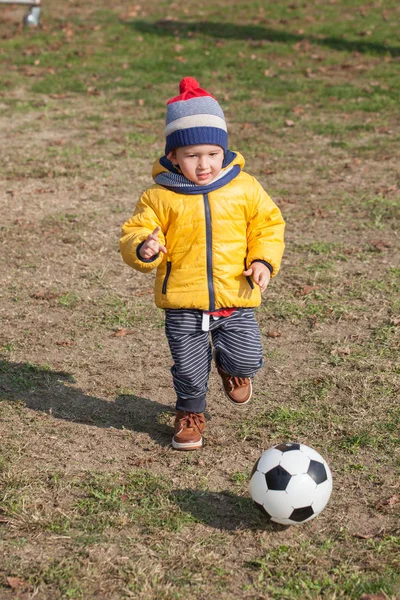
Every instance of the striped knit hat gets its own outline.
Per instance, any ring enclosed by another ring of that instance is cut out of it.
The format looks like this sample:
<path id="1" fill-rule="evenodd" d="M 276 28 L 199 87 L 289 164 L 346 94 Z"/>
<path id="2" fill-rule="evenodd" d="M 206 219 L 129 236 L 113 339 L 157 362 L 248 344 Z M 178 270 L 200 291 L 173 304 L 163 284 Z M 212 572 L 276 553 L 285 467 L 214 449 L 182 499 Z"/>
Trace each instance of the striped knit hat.
<path id="1" fill-rule="evenodd" d="M 225 153 L 228 148 L 228 134 L 224 114 L 217 100 L 209 93 L 200 87 L 199 83 L 193 77 L 186 77 L 180 81 L 180 95 L 175 97 L 168 101 L 167 106 L 166 127 L 164 132 L 166 139 L 165 153 L 167 156 L 170 151 L 183 146 L 202 144 L 214 144 L 222 147 Z"/>

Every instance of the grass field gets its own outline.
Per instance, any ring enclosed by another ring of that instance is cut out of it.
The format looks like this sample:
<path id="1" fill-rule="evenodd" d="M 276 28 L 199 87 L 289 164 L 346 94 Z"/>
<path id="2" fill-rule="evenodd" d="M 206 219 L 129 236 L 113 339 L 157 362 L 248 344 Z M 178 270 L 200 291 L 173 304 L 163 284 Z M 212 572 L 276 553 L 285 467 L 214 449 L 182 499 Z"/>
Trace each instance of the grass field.
<path id="1" fill-rule="evenodd" d="M 216 0 L 212 3 L 125 2 L 44 0 L 41 29 L 22 30 L 23 8 L 0 6 L 0 127 L 2 158 L 0 165 L 1 238 L 0 377 L 0 599 L 210 599 L 299 600 L 336 599 L 394 600 L 400 597 L 399 461 L 400 381 L 400 126 L 400 8 L 397 0 L 283 0 L 273 3 Z M 174 396 L 169 370 L 171 361 L 163 330 L 163 313 L 152 304 L 153 278 L 129 270 L 119 255 L 120 225 L 132 214 L 137 197 L 151 182 L 151 162 L 162 154 L 165 101 L 177 94 L 179 79 L 192 74 L 221 101 L 228 122 L 231 149 L 244 153 L 247 170 L 258 178 L 280 207 L 287 222 L 287 247 L 280 275 L 271 284 L 257 313 L 265 352 L 265 367 L 255 380 L 254 402 L 246 413 L 233 413 L 222 394 L 217 373 L 211 375 L 204 449 L 198 453 L 179 453 L 171 450 Z M 248 492 L 249 474 L 261 451 L 281 441 L 299 441 L 317 449 L 331 465 L 334 481 L 332 500 L 320 517 L 300 527 L 273 527 L 253 506 Z"/>

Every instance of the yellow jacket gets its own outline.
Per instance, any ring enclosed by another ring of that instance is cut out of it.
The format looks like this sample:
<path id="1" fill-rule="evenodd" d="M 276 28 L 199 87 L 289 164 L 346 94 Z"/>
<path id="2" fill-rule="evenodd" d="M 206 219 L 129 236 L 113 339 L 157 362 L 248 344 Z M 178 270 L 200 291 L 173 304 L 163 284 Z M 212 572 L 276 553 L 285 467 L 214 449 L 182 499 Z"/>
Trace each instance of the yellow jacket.
<path id="1" fill-rule="evenodd" d="M 240 154 L 228 151 L 230 162 L 223 167 L 221 187 L 216 183 L 210 186 L 194 186 L 181 190 L 172 183 L 169 189 L 163 185 L 155 184 L 143 193 L 131 218 L 123 226 L 120 244 L 123 260 L 135 269 L 145 273 L 157 268 L 155 284 L 155 301 L 157 306 L 164 309 L 190 308 L 210 311 L 231 307 L 255 307 L 261 303 L 261 294 L 258 286 L 241 273 L 256 259 L 269 263 L 273 277 L 278 273 L 284 248 L 283 236 L 284 222 L 279 209 L 254 177 L 242 171 L 244 160 Z M 138 247 L 157 226 L 160 226 L 159 240 L 167 249 L 167 254 L 160 253 L 150 261 L 143 261 L 137 253 Z M 168 172 L 173 170 L 164 159 L 156 162 L 153 168 L 153 176 L 156 181 L 169 176 L 174 180 L 185 179 L 179 174 L 172 175 Z"/>

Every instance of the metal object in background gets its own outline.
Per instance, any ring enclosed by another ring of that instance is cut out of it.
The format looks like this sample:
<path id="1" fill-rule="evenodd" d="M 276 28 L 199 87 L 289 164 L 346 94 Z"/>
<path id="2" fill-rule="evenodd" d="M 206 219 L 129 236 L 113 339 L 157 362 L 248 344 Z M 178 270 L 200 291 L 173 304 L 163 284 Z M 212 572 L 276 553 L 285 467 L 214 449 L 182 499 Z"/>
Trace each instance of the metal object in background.
<path id="1" fill-rule="evenodd" d="M 24 5 L 29 7 L 29 11 L 24 17 L 23 22 L 25 26 L 38 26 L 40 21 L 41 4 L 41 0 L 0 0 L 0 4 L 7 4 Z"/>

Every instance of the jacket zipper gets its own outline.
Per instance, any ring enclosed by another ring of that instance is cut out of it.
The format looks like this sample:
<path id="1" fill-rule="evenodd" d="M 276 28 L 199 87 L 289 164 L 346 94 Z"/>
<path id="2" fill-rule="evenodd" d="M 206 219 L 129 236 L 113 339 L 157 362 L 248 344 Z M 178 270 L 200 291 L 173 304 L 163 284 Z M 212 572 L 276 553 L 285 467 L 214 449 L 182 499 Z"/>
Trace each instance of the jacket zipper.
<path id="1" fill-rule="evenodd" d="M 206 247 L 207 269 L 207 278 L 209 298 L 209 311 L 215 311 L 215 297 L 213 279 L 212 251 L 212 231 L 211 214 L 209 202 L 208 194 L 204 194 L 203 197 L 204 201 L 205 213 L 206 235 Z"/>
<path id="2" fill-rule="evenodd" d="M 171 261 L 167 261 L 166 272 L 163 283 L 162 290 L 162 294 L 166 294 L 167 289 L 167 285 L 171 270 L 172 265 Z"/>
<path id="3" fill-rule="evenodd" d="M 252 290 L 254 289 L 254 284 L 250 276 L 246 276 L 247 281 L 249 285 Z M 244 266 L 245 270 L 247 270 L 246 259 L 244 259 Z"/>

